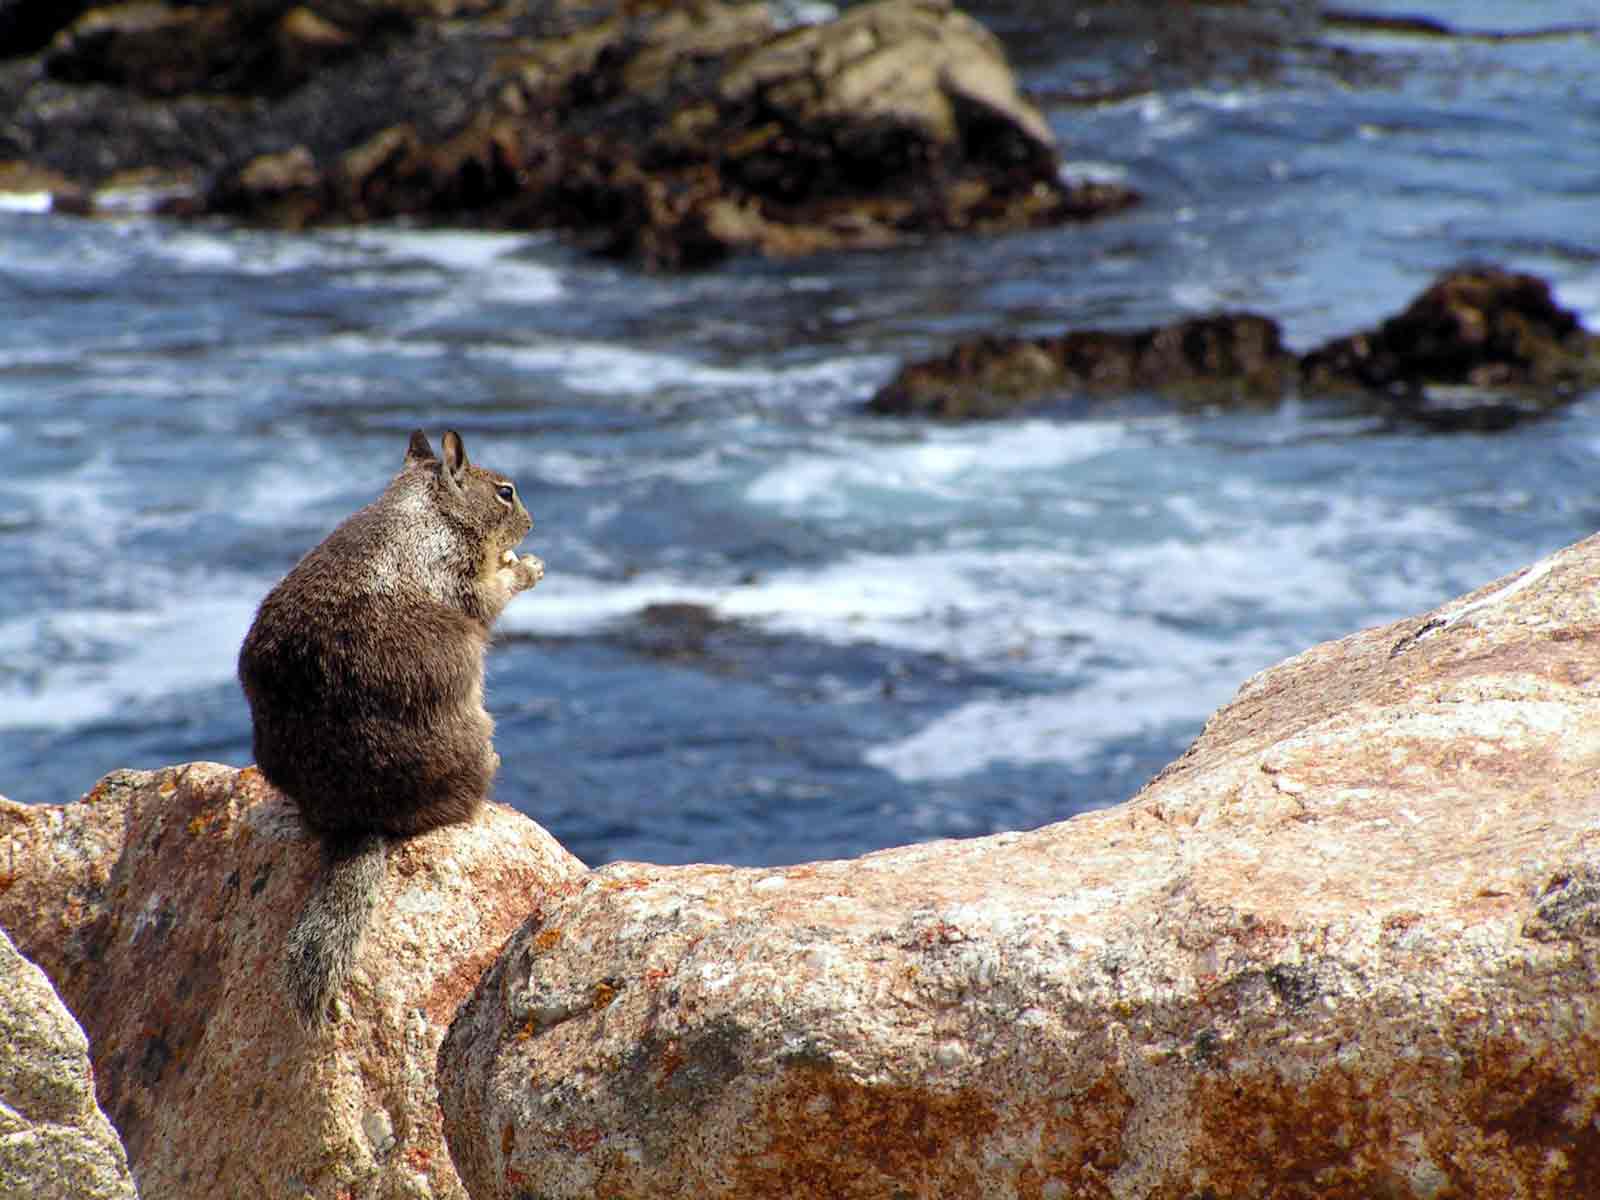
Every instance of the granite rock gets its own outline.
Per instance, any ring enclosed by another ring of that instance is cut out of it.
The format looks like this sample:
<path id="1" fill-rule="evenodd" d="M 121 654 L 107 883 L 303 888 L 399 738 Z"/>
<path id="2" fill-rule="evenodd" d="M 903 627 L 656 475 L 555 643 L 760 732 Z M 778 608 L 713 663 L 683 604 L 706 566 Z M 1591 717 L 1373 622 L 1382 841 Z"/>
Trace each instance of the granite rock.
<path id="1" fill-rule="evenodd" d="M 136 1194 L 124 1151 L 111 1124 L 95 1103 L 87 1040 L 41 971 L 18 953 L 8 936 L 0 929 L 0 1036 L 0 1167 L 0 1197 L 12 1200 L 134 1200 Z"/>
<path id="2" fill-rule="evenodd" d="M 528 918 L 458 1016 L 440 1050 L 439 1082 L 450 1151 L 473 1197 L 804 1197 L 1427 1198 L 1493 1196 L 1563 1200 L 1587 1194 L 1600 1169 L 1600 536 L 1425 614 L 1313 648 L 1248 680 L 1189 750 L 1129 802 L 1041 829 L 775 869 L 612 863 Z"/>
<path id="3" fill-rule="evenodd" d="M 333 1028 L 319 1037 L 301 1031 L 279 980 L 283 941 L 320 869 L 320 849 L 302 830 L 292 807 L 254 771 L 199 763 L 157 771 L 113 773 L 77 804 L 29 807 L 0 800 L 0 840 L 10 885 L 0 892 L 0 925 L 48 974 L 87 1034 L 100 1104 L 120 1132 L 139 1192 L 150 1197 L 458 1197 L 464 1194 L 444 1148 L 433 1074 L 436 1048 L 455 1009 L 508 934 L 543 898 L 580 874 L 582 867 L 534 823 L 503 807 L 490 806 L 477 821 L 395 844 L 389 851 L 388 877 Z"/>

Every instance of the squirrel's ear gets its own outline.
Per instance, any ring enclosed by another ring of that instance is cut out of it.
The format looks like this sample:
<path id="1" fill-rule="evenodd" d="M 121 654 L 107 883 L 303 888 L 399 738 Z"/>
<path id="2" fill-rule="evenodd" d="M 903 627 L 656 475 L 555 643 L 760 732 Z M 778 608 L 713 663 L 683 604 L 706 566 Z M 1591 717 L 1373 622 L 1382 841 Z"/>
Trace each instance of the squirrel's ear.
<path id="1" fill-rule="evenodd" d="M 411 433 L 404 465 L 408 466 L 435 460 L 436 456 L 423 430 L 417 429 Z"/>
<path id="2" fill-rule="evenodd" d="M 444 467 L 443 476 L 449 486 L 457 490 L 461 488 L 463 478 L 469 464 L 461 437 L 455 430 L 447 430 L 443 437 Z"/>

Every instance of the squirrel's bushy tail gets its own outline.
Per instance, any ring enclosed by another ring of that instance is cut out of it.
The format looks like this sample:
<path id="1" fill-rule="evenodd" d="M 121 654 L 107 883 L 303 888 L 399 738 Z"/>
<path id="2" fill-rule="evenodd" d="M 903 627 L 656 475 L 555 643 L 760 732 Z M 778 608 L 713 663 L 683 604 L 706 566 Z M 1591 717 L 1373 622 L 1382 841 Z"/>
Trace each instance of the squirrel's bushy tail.
<path id="1" fill-rule="evenodd" d="M 328 1002 L 341 989 L 355 959 L 356 952 L 385 878 L 385 837 L 371 832 L 338 837 L 324 836 L 325 868 L 287 940 L 284 966 L 291 997 L 302 1025 L 312 1030 L 326 1022 Z"/>

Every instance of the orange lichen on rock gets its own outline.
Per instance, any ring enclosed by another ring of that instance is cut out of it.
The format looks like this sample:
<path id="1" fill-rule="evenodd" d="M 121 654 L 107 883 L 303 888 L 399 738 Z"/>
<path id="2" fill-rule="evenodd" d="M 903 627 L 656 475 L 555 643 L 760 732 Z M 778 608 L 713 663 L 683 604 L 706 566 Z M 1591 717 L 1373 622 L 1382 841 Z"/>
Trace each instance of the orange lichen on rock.
<path id="1" fill-rule="evenodd" d="M 447 1138 L 476 1197 L 850 1197 L 1356 1200 L 1485 1196 L 1573 1200 L 1600 1175 L 1600 856 L 1594 789 L 1600 766 L 1600 538 L 1592 538 L 1429 613 L 1313 648 L 1247 681 L 1192 748 L 1129 803 L 1029 832 L 908 847 L 783 872 L 690 866 L 640 873 L 634 865 L 601 868 L 542 915 L 565 931 L 560 944 L 529 957 L 535 923 L 516 936 L 453 1026 L 440 1060 Z M 521 1041 L 500 1036 L 530 998 L 560 1016 Z M 575 1002 L 608 980 L 643 978 L 653 986 L 620 988 L 603 1009 Z M 572 1147 L 572 1113 L 605 1136 L 581 1155 Z M 507 1123 L 518 1133 L 509 1153 L 499 1147 Z"/>

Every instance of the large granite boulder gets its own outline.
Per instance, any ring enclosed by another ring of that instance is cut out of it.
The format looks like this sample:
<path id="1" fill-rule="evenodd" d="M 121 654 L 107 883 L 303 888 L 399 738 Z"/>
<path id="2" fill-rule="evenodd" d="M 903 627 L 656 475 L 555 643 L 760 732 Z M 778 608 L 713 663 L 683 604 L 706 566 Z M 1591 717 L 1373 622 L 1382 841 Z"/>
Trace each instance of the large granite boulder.
<path id="1" fill-rule="evenodd" d="M 1352 396 L 1358 407 L 1442 430 L 1502 428 L 1568 404 L 1585 390 L 1600 388 L 1600 337 L 1586 331 L 1576 313 L 1557 305 L 1544 279 L 1491 266 L 1467 266 L 1445 272 L 1402 312 L 1368 331 L 1340 338 L 1299 357 L 1284 349 L 1276 321 L 1255 314 L 1224 313 L 1136 331 L 1083 330 L 1032 338 L 981 337 L 959 344 L 940 356 L 906 364 L 868 402 L 873 413 L 959 419 L 1010 415 L 1069 397 L 1161 394 L 1180 408 L 1274 406 L 1288 394 Z"/>
<path id="2" fill-rule="evenodd" d="M 1572 1200 L 1600 1181 L 1600 536 L 1424 615 L 1318 646 L 1247 681 L 1191 749 L 1130 802 L 1042 829 L 779 869 L 611 864 L 528 918 L 457 1018 L 441 1048 L 439 1076 L 450 1150 L 473 1197 L 1122 1197 L 1491 1197 Z"/>
<path id="3" fill-rule="evenodd" d="M 0 63 L 0 107 L 14 114 L 0 129 L 0 177 L 61 178 L 68 203 L 92 208 L 97 194 L 141 187 L 172 211 L 220 212 L 285 226 L 403 216 L 519 228 L 560 227 L 587 232 L 601 248 L 660 266 L 699 265 L 743 248 L 778 253 L 885 244 L 909 232 L 1012 228 L 1091 216 L 1131 204 L 1134 194 L 1117 186 L 1063 183 L 1051 130 L 1019 90 L 997 39 L 945 0 L 874 0 L 825 23 L 786 29 L 766 2 L 635 4 L 618 1 L 491 4 L 470 0 L 223 0 L 200 4 L 151 0 L 97 7 L 63 4 L 53 26 L 44 7 L 13 0 L 12 23 L 29 32 Z"/>
<path id="4" fill-rule="evenodd" d="M 31 807 L 0 800 L 7 886 L 0 890 L 0 926 L 47 973 L 87 1033 L 100 1104 L 120 1132 L 139 1192 L 148 1197 L 459 1197 L 464 1195 L 443 1144 L 433 1073 L 436 1049 L 455 1010 L 511 929 L 583 868 L 535 824 L 507 809 L 493 806 L 476 822 L 399 843 L 390 852 L 386 884 L 342 1004 L 345 1017 L 320 1037 L 302 1032 L 280 984 L 279 965 L 285 937 L 320 869 L 320 851 L 301 829 L 293 809 L 255 771 L 198 763 L 160 771 L 113 773 L 77 804 Z"/>
<path id="5" fill-rule="evenodd" d="M 67 1011 L 42 972 L 19 954 L 10 939 L 0 930 L 0 1072 L 0 1197 L 34 1200 L 134 1200 L 136 1195 L 126 1156 L 111 1124 L 95 1102 L 87 1042 L 82 1030 Z"/>

